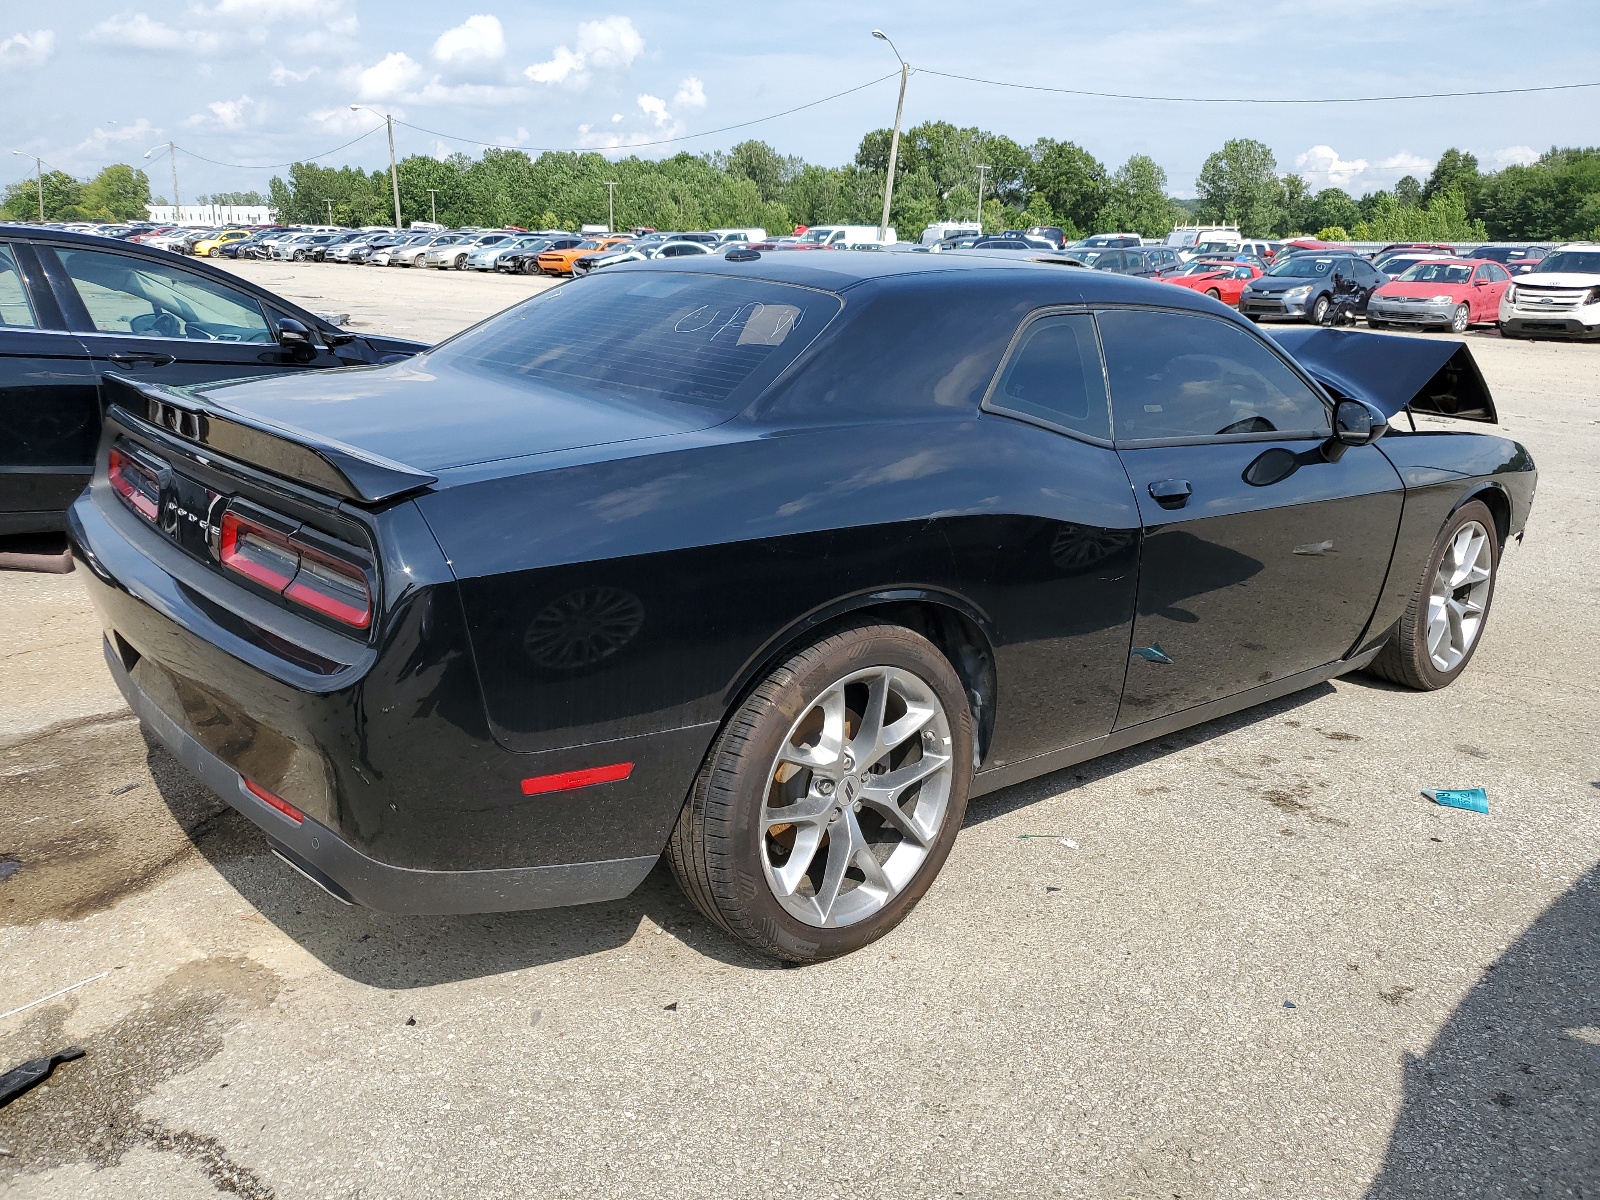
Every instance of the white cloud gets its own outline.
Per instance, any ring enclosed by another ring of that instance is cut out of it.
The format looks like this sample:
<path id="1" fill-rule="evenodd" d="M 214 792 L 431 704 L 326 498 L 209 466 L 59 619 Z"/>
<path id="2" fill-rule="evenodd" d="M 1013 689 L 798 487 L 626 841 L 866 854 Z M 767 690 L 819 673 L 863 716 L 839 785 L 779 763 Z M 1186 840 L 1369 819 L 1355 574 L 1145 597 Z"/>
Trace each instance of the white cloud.
<path id="1" fill-rule="evenodd" d="M 55 45 L 54 30 L 44 29 L 28 32 L 20 31 L 0 41 L 0 70 L 15 67 L 38 67 L 52 56 Z"/>
<path id="2" fill-rule="evenodd" d="M 683 80 L 673 98 L 673 105 L 678 108 L 705 108 L 707 101 L 702 81 L 696 77 L 691 76 Z"/>
<path id="3" fill-rule="evenodd" d="M 113 143 L 143 141 L 160 132 L 147 118 L 139 117 L 133 123 L 108 130 L 96 127 L 90 136 L 82 141 L 68 153 L 75 155 L 103 153 Z"/>
<path id="4" fill-rule="evenodd" d="M 1530 165 L 1539 159 L 1541 153 L 1526 145 L 1514 145 L 1495 150 L 1490 156 L 1497 165 L 1503 167 L 1514 165 Z"/>
<path id="5" fill-rule="evenodd" d="M 256 102 L 247 93 L 234 100 L 218 100 L 207 105 L 208 113 L 191 116 L 185 123 L 191 126 L 208 126 L 231 130 L 243 129 L 248 112 L 256 106 Z"/>
<path id="6" fill-rule="evenodd" d="M 357 75 L 358 98 L 365 100 L 382 100 L 395 98 L 405 93 L 420 81 L 423 73 L 422 67 L 403 52 L 393 52 L 373 66 L 360 70 Z"/>
<path id="7" fill-rule="evenodd" d="M 524 73 L 530 81 L 545 84 L 569 83 L 577 87 L 587 83 L 591 69 L 610 70 L 627 68 L 644 52 L 645 41 L 628 17 L 614 15 L 579 24 L 576 51 L 565 45 L 556 46 L 549 60 L 529 66 Z"/>
<path id="8" fill-rule="evenodd" d="M 486 14 L 471 15 L 460 25 L 442 33 L 434 43 L 432 53 L 435 60 L 448 66 L 468 66 L 497 61 L 505 57 L 506 47 L 503 28 L 497 17 Z"/>
<path id="9" fill-rule="evenodd" d="M 1360 158 L 1345 160 L 1330 145 L 1319 145 L 1296 157 L 1294 164 L 1313 192 L 1333 186 L 1356 194 L 1374 188 L 1390 188 L 1402 177 L 1409 174 L 1423 180 L 1431 172 L 1433 161 L 1409 151 L 1403 151 L 1375 162 Z"/>
<path id="10" fill-rule="evenodd" d="M 1299 172 L 1313 191 L 1331 187 L 1347 188 L 1350 182 L 1362 174 L 1370 164 L 1364 159 L 1343 160 L 1331 146 L 1319 145 L 1297 156 L 1295 162 Z"/>
<path id="11" fill-rule="evenodd" d="M 513 103 L 523 98 L 525 93 L 522 87 L 471 83 L 446 85 L 436 77 L 416 92 L 406 95 L 406 99 L 425 104 L 447 104 L 492 107 Z"/>
<path id="12" fill-rule="evenodd" d="M 286 86 L 290 82 L 298 83 L 303 82 L 319 72 L 319 68 L 313 66 L 304 71 L 296 72 L 285 67 L 283 63 L 274 61 L 268 77 L 273 84 L 280 87 Z"/>
<path id="13" fill-rule="evenodd" d="M 371 130 L 376 119 L 371 112 L 351 109 L 345 104 L 334 108 L 314 110 L 307 114 L 318 130 L 331 135 L 351 135 Z M 390 107 L 388 111 L 397 121 L 406 115 L 403 109 Z"/>
<path id="14" fill-rule="evenodd" d="M 623 113 L 617 113 L 612 115 L 611 121 L 614 123 L 620 123 L 624 118 Z"/>
<path id="15" fill-rule="evenodd" d="M 671 114 L 667 111 L 665 101 L 658 97 L 648 94 L 640 94 L 637 99 L 638 106 L 647 116 L 652 118 L 658 127 L 667 125 L 672 119 Z"/>
<path id="16" fill-rule="evenodd" d="M 130 16 L 109 18 L 95 25 L 87 35 L 91 41 L 116 47 L 161 52 L 186 52 L 213 53 L 221 47 L 222 39 L 214 32 L 202 29 L 179 29 L 154 20 L 141 11 Z"/>

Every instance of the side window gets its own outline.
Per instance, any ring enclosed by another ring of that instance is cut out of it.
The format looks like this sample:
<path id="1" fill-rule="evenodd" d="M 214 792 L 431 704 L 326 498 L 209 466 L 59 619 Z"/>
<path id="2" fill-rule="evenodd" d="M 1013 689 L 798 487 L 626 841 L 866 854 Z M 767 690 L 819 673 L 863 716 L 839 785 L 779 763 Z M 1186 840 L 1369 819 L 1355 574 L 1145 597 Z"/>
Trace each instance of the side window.
<path id="1" fill-rule="evenodd" d="M 239 342 L 272 342 L 274 338 L 259 304 L 247 294 L 183 269 L 124 255 L 91 250 L 57 248 L 56 253 L 75 286 L 96 330 L 137 336 Z"/>
<path id="2" fill-rule="evenodd" d="M 1327 407 L 1319 396 L 1254 335 L 1223 320 L 1194 315 L 1142 310 L 1108 310 L 1098 314 L 1119 444 L 1150 439 L 1191 440 L 1216 436 L 1272 433 L 1301 436 L 1326 436 L 1330 429 Z"/>
<path id="3" fill-rule="evenodd" d="M 1039 420 L 1053 427 L 1103 441 L 1111 440 L 1110 417 L 1100 353 L 1093 320 L 1087 313 L 1044 317 L 1028 326 L 1003 371 L 987 405 L 996 410 Z"/>
<path id="4" fill-rule="evenodd" d="M 26 288 L 9 247 L 0 244 L 0 327 L 21 328 L 37 328 L 37 322 L 32 311 Z"/>
<path id="5" fill-rule="evenodd" d="M 1486 263 L 1482 270 L 1482 278 L 1488 282 L 1500 282 L 1507 281 L 1510 277 L 1506 271 L 1496 263 Z"/>
<path id="6" fill-rule="evenodd" d="M 1094 265 L 1097 269 L 1115 272 L 1123 271 L 1125 259 L 1123 253 L 1119 250 L 1108 250 L 1100 256 Z"/>

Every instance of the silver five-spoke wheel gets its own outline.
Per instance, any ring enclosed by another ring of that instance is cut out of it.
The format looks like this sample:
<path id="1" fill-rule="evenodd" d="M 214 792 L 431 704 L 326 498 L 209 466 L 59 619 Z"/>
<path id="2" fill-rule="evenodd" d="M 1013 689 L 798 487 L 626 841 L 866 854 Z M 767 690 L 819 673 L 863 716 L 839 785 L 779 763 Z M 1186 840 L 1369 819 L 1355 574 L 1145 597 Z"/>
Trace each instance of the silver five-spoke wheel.
<path id="1" fill-rule="evenodd" d="M 1451 672 L 1470 651 L 1481 629 L 1487 606 L 1493 565 L 1492 549 L 1489 532 L 1477 521 L 1469 521 L 1461 526 L 1450 540 L 1434 577 L 1428 603 L 1427 650 L 1434 667 L 1441 672 Z"/>
<path id="2" fill-rule="evenodd" d="M 791 727 L 772 766 L 761 810 L 762 864 L 774 896 L 787 912 L 807 925 L 834 928 L 854 924 L 882 910 L 919 872 L 943 826 L 952 782 L 952 746 L 949 719 L 933 688 L 908 670 L 884 666 L 855 671 L 825 689 Z"/>

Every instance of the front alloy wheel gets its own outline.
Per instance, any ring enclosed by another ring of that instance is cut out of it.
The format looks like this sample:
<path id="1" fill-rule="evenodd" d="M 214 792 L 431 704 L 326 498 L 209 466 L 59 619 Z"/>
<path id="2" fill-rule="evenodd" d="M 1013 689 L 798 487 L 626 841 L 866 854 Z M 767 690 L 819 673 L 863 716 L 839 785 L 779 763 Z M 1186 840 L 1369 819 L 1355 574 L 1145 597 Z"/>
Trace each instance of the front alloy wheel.
<path id="1" fill-rule="evenodd" d="M 1457 306 L 1452 316 L 1449 328 L 1451 332 L 1459 334 L 1467 332 L 1470 322 L 1470 310 L 1468 305 L 1464 303 Z"/>
<path id="2" fill-rule="evenodd" d="M 1484 502 L 1473 500 L 1457 510 L 1442 529 L 1420 584 L 1389 640 L 1368 670 L 1390 681 L 1420 690 L 1434 690 L 1446 686 L 1461 674 L 1479 644 L 1492 600 L 1501 549 L 1494 519 Z"/>
<path id="3" fill-rule="evenodd" d="M 1312 307 L 1310 314 L 1310 322 L 1320 326 L 1325 319 L 1331 305 L 1329 297 L 1325 295 L 1318 297 Z"/>
<path id="4" fill-rule="evenodd" d="M 705 914 L 742 942 L 764 953 L 800 962 L 836 957 L 872 942 L 901 922 L 927 889 L 947 856 L 963 818 L 972 768 L 971 716 L 961 682 L 950 663 L 928 640 L 901 625 L 852 625 L 797 653 L 767 676 L 731 716 L 708 754 L 667 846 L 668 859 L 682 888 Z"/>

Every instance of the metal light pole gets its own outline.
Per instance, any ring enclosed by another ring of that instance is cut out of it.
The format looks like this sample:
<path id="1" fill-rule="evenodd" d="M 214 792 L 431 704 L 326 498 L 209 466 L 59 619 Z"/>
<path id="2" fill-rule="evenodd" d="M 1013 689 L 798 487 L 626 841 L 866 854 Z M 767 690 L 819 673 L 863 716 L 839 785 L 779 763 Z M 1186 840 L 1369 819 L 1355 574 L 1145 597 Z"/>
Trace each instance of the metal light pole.
<path id="1" fill-rule="evenodd" d="M 36 163 L 36 174 L 38 190 L 38 204 L 39 224 L 43 224 L 45 219 L 44 212 L 44 196 L 42 180 L 42 160 L 36 156 L 27 155 L 22 152 L 13 150 L 11 154 L 23 157 L 33 157 Z"/>
<path id="2" fill-rule="evenodd" d="M 328 210 L 328 224 L 333 225 L 333 216 L 332 212 L 333 208 L 333 201 L 331 199 L 325 200 Z"/>
<path id="3" fill-rule="evenodd" d="M 176 167 L 176 150 L 175 143 L 170 142 L 159 144 L 144 153 L 144 158 L 148 158 L 157 151 L 164 148 L 168 151 L 171 168 L 173 189 L 173 218 L 174 224 L 180 224 L 179 214 L 180 200 L 178 189 L 178 179 Z"/>
<path id="4" fill-rule="evenodd" d="M 438 189 L 432 188 L 428 189 L 430 196 L 430 223 L 437 224 L 436 201 L 436 194 Z"/>
<path id="5" fill-rule="evenodd" d="M 403 228 L 402 222 L 396 163 L 392 115 L 385 113 L 380 113 L 368 107 L 355 104 L 349 106 L 352 111 L 367 111 L 384 118 L 387 126 L 395 225 L 397 232 Z"/>
<path id="6" fill-rule="evenodd" d="M 978 163 L 977 168 L 979 174 L 977 199 L 978 207 L 977 223 L 979 227 L 980 236 L 983 232 L 983 197 L 985 172 L 992 168 L 987 165 Z"/>
<path id="7" fill-rule="evenodd" d="M 615 181 L 603 181 L 608 190 L 608 232 L 615 233 L 614 206 L 614 189 L 619 184 Z"/>
<path id="8" fill-rule="evenodd" d="M 875 29 L 871 31 L 872 37 L 886 42 L 900 62 L 901 70 L 900 86 L 890 152 L 882 213 L 878 234 L 879 244 L 883 242 L 887 234 L 898 153 L 898 147 L 905 94 L 910 67 L 899 54 L 891 39 L 881 30 Z"/>

